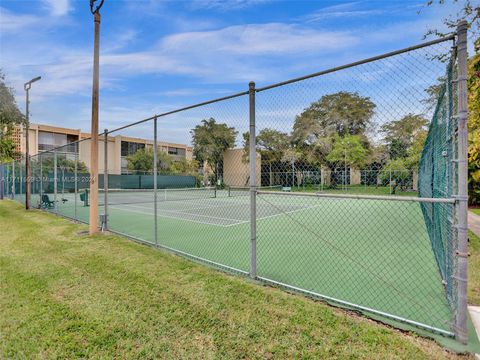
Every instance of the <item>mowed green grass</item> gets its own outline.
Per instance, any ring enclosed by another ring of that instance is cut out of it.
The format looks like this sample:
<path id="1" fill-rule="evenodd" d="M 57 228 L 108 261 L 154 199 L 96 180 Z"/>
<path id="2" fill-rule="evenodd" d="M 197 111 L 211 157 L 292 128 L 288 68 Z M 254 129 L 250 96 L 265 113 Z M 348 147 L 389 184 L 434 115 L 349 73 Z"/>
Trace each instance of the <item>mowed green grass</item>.
<path id="1" fill-rule="evenodd" d="M 470 211 L 475 214 L 478 215 L 480 215 L 480 207 L 476 207 L 478 208 L 469 208 L 469 212 Z"/>
<path id="2" fill-rule="evenodd" d="M 467 357 L 449 353 L 431 341 L 402 333 L 338 309 L 272 288 L 261 286 L 115 236 L 86 236 L 77 234 L 83 227 L 39 211 L 25 212 L 20 205 L 4 200 L 0 205 L 0 314 L 0 358 L 143 358 L 223 358 L 353 358 L 454 359 Z"/>
<path id="3" fill-rule="evenodd" d="M 294 186 L 290 188 L 294 192 L 318 192 L 322 193 L 343 194 L 368 195 L 373 195 L 384 196 L 388 195 L 403 196 L 413 196 L 417 197 L 418 193 L 415 191 L 403 191 L 399 188 L 396 189 L 395 194 L 392 194 L 393 189 L 388 186 L 378 186 L 352 185 L 348 185 L 346 189 L 340 184 L 335 188 L 331 188 L 325 187 L 323 188 L 319 185 Z"/>
<path id="4" fill-rule="evenodd" d="M 257 268 L 259 276 L 343 301 L 379 311 L 449 331 L 452 317 L 419 204 L 414 202 L 359 200 L 318 199 L 311 197 L 260 195 L 257 199 Z M 250 268 L 250 233 L 248 196 L 159 203 L 159 209 L 168 208 L 192 215 L 190 221 L 180 218 L 180 214 L 173 212 L 158 218 L 158 240 L 161 245 L 217 263 L 248 272 Z M 153 204 L 130 204 L 109 207 L 109 229 L 153 243 L 155 242 Z M 204 223 L 213 219 L 243 220 L 244 223 L 225 227 Z M 59 205 L 59 213 L 73 218 L 72 204 Z M 88 219 L 88 208 L 78 205 L 77 216 L 84 221 Z M 283 213 L 278 209 L 289 209 L 296 209 L 289 213 Z"/>
<path id="5" fill-rule="evenodd" d="M 480 238 L 471 231 L 469 230 L 468 236 L 469 238 L 469 253 L 470 255 L 468 259 L 468 273 L 469 279 L 468 300 L 468 304 L 479 306 L 480 304 Z"/>

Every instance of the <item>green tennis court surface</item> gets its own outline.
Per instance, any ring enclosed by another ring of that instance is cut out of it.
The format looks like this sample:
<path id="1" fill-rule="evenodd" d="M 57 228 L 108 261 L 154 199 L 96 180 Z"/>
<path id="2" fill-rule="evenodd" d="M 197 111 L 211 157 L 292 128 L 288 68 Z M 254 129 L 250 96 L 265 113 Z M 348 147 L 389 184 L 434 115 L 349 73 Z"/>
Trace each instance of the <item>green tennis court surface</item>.
<path id="1" fill-rule="evenodd" d="M 391 201 L 340 199 L 264 194 L 257 196 L 257 264 L 258 276 L 343 301 L 451 332 L 450 322 L 452 318 L 419 203 Z M 158 201 L 158 243 L 163 246 L 233 268 L 248 272 L 250 261 L 249 196 L 230 196 L 219 189 L 215 197 L 208 197 L 167 201 Z M 108 229 L 154 244 L 154 205 L 151 199 L 147 202 L 108 204 Z M 88 209 L 79 198 L 76 203 L 73 194 L 59 195 L 57 199 L 66 198 L 66 202 L 58 201 L 58 214 L 88 222 Z"/>

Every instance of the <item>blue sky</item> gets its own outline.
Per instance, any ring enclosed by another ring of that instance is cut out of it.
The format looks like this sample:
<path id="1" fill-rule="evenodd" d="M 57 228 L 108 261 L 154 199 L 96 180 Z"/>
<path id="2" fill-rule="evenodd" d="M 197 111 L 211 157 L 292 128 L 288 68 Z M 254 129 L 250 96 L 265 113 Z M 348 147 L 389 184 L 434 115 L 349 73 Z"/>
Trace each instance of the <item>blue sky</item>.
<path id="1" fill-rule="evenodd" d="M 106 0 L 102 10 L 101 57 L 100 129 L 120 126 L 162 112 L 247 89 L 251 79 L 261 86 L 357 60 L 421 42 L 423 35 L 429 28 L 441 26 L 441 19 L 456 11 L 455 5 L 425 7 L 425 1 L 289 1 L 245 0 L 162 1 L 152 0 L 134 1 Z M 23 82 L 41 74 L 42 80 L 32 86 L 31 97 L 32 122 L 52 124 L 89 131 L 91 106 L 93 21 L 86 1 L 59 0 L 15 1 L 1 0 L 0 5 L 0 65 L 7 77 L 7 82 L 15 89 L 19 108 L 24 109 Z"/>

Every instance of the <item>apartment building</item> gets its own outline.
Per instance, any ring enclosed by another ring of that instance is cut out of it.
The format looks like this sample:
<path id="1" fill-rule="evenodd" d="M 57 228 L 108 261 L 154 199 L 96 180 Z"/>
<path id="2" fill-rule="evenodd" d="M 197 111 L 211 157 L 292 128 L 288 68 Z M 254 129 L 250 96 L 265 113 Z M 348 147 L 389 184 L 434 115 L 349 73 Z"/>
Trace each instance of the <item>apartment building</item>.
<path id="1" fill-rule="evenodd" d="M 57 151 L 63 154 L 69 159 L 73 160 L 77 158 L 89 167 L 90 161 L 90 133 L 82 133 L 80 129 L 73 129 L 41 124 L 37 124 L 31 123 L 29 131 L 29 152 L 31 156 L 60 147 Z M 142 148 L 153 148 L 153 140 L 117 135 L 107 137 L 108 169 L 109 173 L 114 174 L 128 173 L 126 157 Z M 172 156 L 174 160 L 186 159 L 191 160 L 193 156 L 192 148 L 184 144 L 173 143 L 162 141 L 158 141 L 158 147 L 160 151 L 164 151 Z M 25 138 L 24 129 L 18 128 L 15 132 L 14 141 L 16 149 L 22 153 L 25 153 Z M 99 171 L 103 171 L 105 146 L 104 137 L 100 135 L 99 142 Z"/>

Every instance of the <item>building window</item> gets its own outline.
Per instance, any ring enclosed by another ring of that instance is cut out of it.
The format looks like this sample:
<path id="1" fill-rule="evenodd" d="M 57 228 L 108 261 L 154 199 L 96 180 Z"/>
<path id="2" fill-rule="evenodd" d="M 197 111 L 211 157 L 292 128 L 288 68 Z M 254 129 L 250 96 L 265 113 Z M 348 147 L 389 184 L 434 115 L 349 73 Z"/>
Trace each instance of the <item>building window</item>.
<path id="1" fill-rule="evenodd" d="M 135 153 L 139 150 L 145 148 L 145 144 L 132 142 L 125 141 L 121 141 L 121 156 L 126 156 L 131 155 Z"/>

